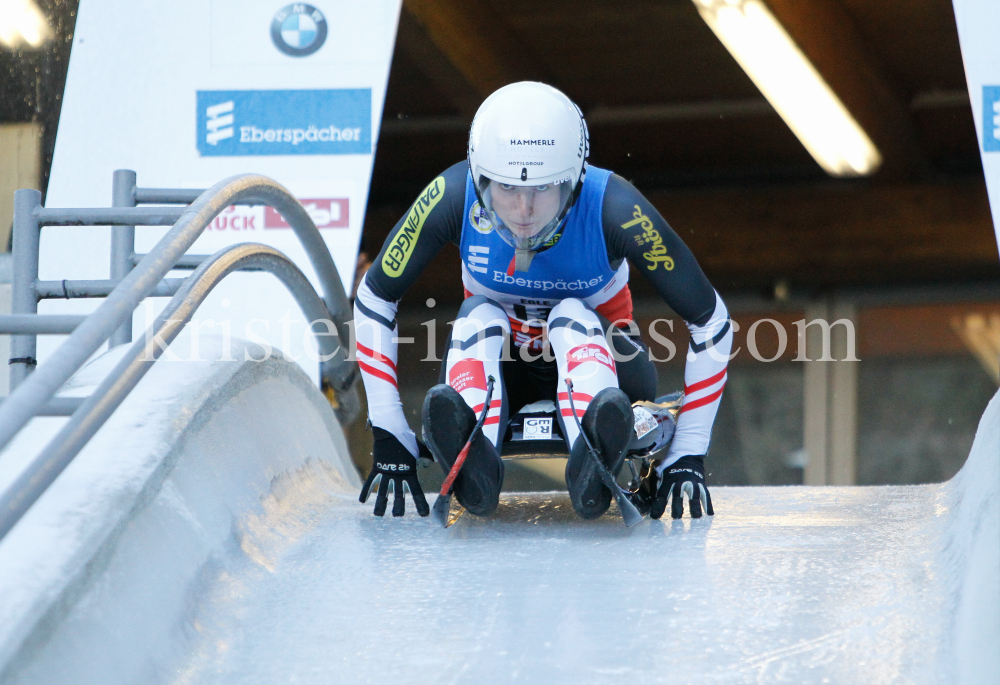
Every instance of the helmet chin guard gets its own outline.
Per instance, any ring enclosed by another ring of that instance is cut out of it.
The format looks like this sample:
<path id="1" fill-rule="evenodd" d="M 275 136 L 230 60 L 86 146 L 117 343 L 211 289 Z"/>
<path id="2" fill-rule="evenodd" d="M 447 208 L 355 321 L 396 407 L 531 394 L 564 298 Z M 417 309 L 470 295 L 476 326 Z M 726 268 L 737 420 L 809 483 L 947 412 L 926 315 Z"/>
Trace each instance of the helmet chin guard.
<path id="1" fill-rule="evenodd" d="M 587 127 L 579 108 L 561 92 L 544 84 L 533 82 L 519 82 L 503 87 L 489 96 L 479 108 L 471 126 L 468 153 L 469 165 L 478 199 L 487 217 L 502 238 L 516 249 L 515 268 L 520 271 L 527 270 L 534 252 L 551 240 L 579 195 L 585 174 L 589 145 Z"/>

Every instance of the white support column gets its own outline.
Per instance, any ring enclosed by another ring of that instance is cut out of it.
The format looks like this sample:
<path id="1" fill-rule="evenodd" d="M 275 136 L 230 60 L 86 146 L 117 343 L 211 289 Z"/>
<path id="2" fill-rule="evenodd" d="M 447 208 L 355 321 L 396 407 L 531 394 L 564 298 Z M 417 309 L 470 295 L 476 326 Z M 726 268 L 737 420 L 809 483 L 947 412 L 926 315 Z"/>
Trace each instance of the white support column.
<path id="1" fill-rule="evenodd" d="M 13 198 L 15 190 L 27 188 L 40 190 L 41 158 L 41 125 L 37 123 L 0 124 L 0 150 L 4 151 L 0 159 L 0 253 L 7 251 L 7 245 L 10 237 L 13 214 Z"/>
<path id="2" fill-rule="evenodd" d="M 856 483 L 857 463 L 857 384 L 858 362 L 856 358 L 856 326 L 857 320 L 856 307 L 850 302 L 835 302 L 831 309 L 833 321 L 844 320 L 850 323 L 850 328 L 844 325 L 835 326 L 831 331 L 832 355 L 836 361 L 826 363 L 829 370 L 830 384 L 830 394 L 827 472 L 828 483 L 834 485 L 852 485 Z"/>
<path id="3" fill-rule="evenodd" d="M 806 356 L 810 361 L 804 361 L 804 446 L 807 457 L 803 480 L 806 485 L 827 485 L 827 434 L 829 383 L 827 362 L 817 361 L 822 355 L 822 330 L 814 324 L 805 329 L 805 346 Z M 815 320 L 826 321 L 830 310 L 825 299 L 811 304 L 805 310 L 805 324 Z"/>
<path id="4" fill-rule="evenodd" d="M 829 330 L 829 337 L 826 342 L 827 328 L 818 324 L 805 328 L 805 351 L 808 361 L 804 361 L 804 447 L 807 454 L 807 461 L 804 471 L 804 485 L 853 485 L 856 480 L 857 401 L 856 308 L 852 303 L 824 299 L 813 303 L 805 309 L 805 323 L 817 320 L 832 324 L 836 321 L 845 321 Z M 823 360 L 825 352 L 831 356 Z"/>
<path id="5" fill-rule="evenodd" d="M 0 149 L 3 153 L 0 157 L 0 253 L 6 253 L 12 226 L 14 192 L 19 189 L 39 189 L 41 164 L 41 125 L 37 123 L 0 124 Z M 0 314 L 9 314 L 11 310 L 11 263 L 9 253 L 2 258 L 6 260 L 0 269 Z M 10 356 L 10 336 L 0 336 L 0 396 L 7 396 L 9 392 L 9 365 L 5 362 Z"/>

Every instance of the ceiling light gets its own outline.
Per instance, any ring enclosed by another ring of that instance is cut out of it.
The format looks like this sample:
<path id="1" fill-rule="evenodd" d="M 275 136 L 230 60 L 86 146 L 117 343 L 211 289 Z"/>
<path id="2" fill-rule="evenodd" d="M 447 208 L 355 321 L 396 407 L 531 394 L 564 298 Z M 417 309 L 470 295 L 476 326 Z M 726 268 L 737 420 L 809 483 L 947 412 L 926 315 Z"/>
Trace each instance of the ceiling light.
<path id="1" fill-rule="evenodd" d="M 827 173 L 836 176 L 866 175 L 876 171 L 882 160 L 880 153 L 847 109 L 763 3 L 759 0 L 693 0 L 701 16 L 813 157 Z"/>
<path id="2" fill-rule="evenodd" d="M 44 16 L 36 4 L 31 0 L 0 0 L 0 43 L 13 47 L 23 41 L 34 47 L 39 47 L 47 38 L 51 37 L 51 30 Z"/>

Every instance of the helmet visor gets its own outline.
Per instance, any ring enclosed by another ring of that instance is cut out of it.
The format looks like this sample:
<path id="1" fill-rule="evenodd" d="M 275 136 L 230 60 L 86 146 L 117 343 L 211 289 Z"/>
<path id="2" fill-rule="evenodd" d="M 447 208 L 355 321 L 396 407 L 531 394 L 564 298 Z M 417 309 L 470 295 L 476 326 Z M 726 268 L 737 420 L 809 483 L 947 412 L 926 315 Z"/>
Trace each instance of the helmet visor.
<path id="1" fill-rule="evenodd" d="M 477 183 L 486 214 L 500 236 L 517 250 L 536 250 L 543 246 L 556 232 L 572 201 L 572 183 L 568 181 L 534 186 L 513 185 L 491 180 L 483 174 Z"/>

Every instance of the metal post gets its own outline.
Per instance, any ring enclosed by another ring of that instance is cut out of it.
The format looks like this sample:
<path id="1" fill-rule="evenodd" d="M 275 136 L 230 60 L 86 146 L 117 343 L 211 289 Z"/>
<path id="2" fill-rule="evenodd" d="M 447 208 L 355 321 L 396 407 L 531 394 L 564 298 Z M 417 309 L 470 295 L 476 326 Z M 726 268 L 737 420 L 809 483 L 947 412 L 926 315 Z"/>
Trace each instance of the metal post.
<path id="1" fill-rule="evenodd" d="M 127 276 L 133 267 L 132 257 L 135 251 L 135 226 L 112 226 L 110 267 L 112 281 L 119 281 Z M 131 170 L 115 170 L 113 177 L 113 190 L 112 207 L 136 207 L 136 172 Z M 109 339 L 109 348 L 132 342 L 132 322 L 130 318 L 127 322 L 113 332 Z"/>
<path id="2" fill-rule="evenodd" d="M 35 283 L 38 279 L 40 231 L 36 211 L 41 205 L 41 192 L 31 189 L 24 189 L 15 191 L 13 237 L 13 261 L 11 314 L 37 314 L 38 300 L 35 291 Z M 37 338 L 36 334 L 12 335 L 10 346 L 10 387 L 11 393 L 24 380 L 37 364 L 36 358 Z"/>

